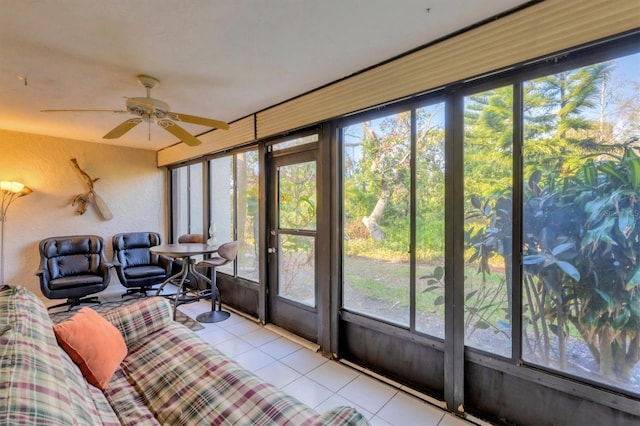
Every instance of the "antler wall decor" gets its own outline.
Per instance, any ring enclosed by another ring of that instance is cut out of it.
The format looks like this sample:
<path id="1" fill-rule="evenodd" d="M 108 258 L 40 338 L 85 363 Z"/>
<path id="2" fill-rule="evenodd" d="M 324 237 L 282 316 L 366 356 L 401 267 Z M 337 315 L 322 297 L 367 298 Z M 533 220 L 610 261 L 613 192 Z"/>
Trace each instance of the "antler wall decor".
<path id="1" fill-rule="evenodd" d="M 94 191 L 94 183 L 101 178 L 97 178 L 93 179 L 85 172 L 81 169 L 76 159 L 72 158 L 71 160 L 72 164 L 80 173 L 89 188 L 89 192 L 75 196 L 72 202 L 72 206 L 78 205 L 75 212 L 81 215 L 85 213 L 89 204 L 94 204 L 100 216 L 105 220 L 111 220 L 113 216 L 110 210 L 102 198 Z"/>

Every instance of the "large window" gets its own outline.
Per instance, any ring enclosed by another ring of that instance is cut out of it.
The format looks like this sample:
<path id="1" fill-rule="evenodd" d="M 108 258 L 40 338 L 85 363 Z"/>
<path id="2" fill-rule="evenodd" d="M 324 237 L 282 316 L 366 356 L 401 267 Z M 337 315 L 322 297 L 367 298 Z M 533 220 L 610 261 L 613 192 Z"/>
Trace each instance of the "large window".
<path id="1" fill-rule="evenodd" d="M 444 102 L 356 123 L 342 128 L 343 204 L 343 300 L 345 308 L 408 327 L 414 324 L 416 331 L 444 337 Z M 415 237 L 415 250 L 412 249 L 412 232 Z M 415 209 L 415 220 L 411 215 Z"/>
<path id="2" fill-rule="evenodd" d="M 538 67 L 525 77 L 515 71 L 501 77 L 500 84 L 481 79 L 451 93 L 462 108 L 454 113 L 453 123 L 445 122 L 444 103 L 417 101 L 403 111 L 383 115 L 379 110 L 352 119 L 340 129 L 342 180 L 342 284 L 344 308 L 409 330 L 444 338 L 444 327 L 445 285 L 463 286 L 463 323 L 456 325 L 466 347 L 585 380 L 636 395 L 640 392 L 640 53 L 598 63 L 588 63 L 583 56 L 579 65 L 552 66 L 555 71 L 547 74 Z M 452 235 L 457 235 L 460 224 L 444 214 L 445 129 L 449 130 L 447 144 L 462 147 L 462 170 L 449 170 L 455 184 L 462 182 L 463 192 L 449 195 L 464 206 L 464 251 L 453 253 L 464 267 L 464 283 L 453 282 L 444 276 L 445 220 Z M 514 237 L 523 248 L 514 253 Z"/>
<path id="3" fill-rule="evenodd" d="M 236 261 L 220 267 L 218 271 L 257 282 L 259 277 L 258 234 L 258 211 L 259 167 L 257 150 L 246 151 L 176 168 L 171 171 L 172 181 L 172 231 L 173 241 L 177 242 L 178 236 L 186 234 L 202 234 L 211 242 L 219 244 L 233 240 L 238 240 L 238 252 Z M 208 194 L 204 193 L 205 164 L 208 168 Z M 209 203 L 208 214 L 204 207 Z"/>
<path id="4" fill-rule="evenodd" d="M 346 308 L 366 313 L 379 318 L 404 325 L 409 325 L 409 278 L 410 216 L 410 185 L 411 137 L 410 112 L 403 112 L 347 126 L 342 129 L 343 151 L 343 290 L 343 303 Z"/>
<path id="5" fill-rule="evenodd" d="M 524 86 L 524 129 L 523 264 L 523 357 L 527 361 L 640 393 L 640 147 L 639 143 L 640 83 L 640 54 L 568 70 L 527 81 Z"/>

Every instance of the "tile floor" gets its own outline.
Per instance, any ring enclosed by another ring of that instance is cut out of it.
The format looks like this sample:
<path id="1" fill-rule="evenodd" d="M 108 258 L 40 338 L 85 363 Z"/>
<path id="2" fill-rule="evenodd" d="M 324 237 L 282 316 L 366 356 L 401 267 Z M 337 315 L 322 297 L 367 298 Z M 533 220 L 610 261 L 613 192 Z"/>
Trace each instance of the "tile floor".
<path id="1" fill-rule="evenodd" d="M 339 362 L 326 359 L 303 344 L 289 339 L 240 315 L 233 313 L 230 318 L 222 322 L 211 324 L 202 324 L 204 329 L 196 332 L 206 341 L 231 357 L 249 370 L 310 406 L 321 412 L 340 405 L 354 406 L 374 425 L 421 426 L 462 426 L 475 424 L 459 418 L 398 388 L 385 383 Z M 211 308 L 209 300 L 179 306 L 182 312 L 193 318 Z M 125 289 L 115 284 L 100 295 L 106 299 Z"/>

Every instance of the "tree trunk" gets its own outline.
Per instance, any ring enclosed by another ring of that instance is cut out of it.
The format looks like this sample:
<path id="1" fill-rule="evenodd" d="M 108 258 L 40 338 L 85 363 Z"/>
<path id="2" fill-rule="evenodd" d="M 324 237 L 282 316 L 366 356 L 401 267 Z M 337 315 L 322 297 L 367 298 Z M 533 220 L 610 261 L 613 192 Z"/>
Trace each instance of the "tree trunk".
<path id="1" fill-rule="evenodd" d="M 625 361 L 623 365 L 619 367 L 620 374 L 623 379 L 628 380 L 635 366 L 640 360 L 640 332 L 636 332 L 633 338 L 630 339 L 629 346 L 626 354 Z"/>
<path id="2" fill-rule="evenodd" d="M 561 301 L 557 300 L 556 302 L 557 328 L 558 345 L 560 369 L 564 371 L 567 367 L 566 350 L 566 338 L 564 330 L 565 330 L 565 315 Z"/>
<path id="3" fill-rule="evenodd" d="M 614 377 L 614 358 L 612 349 L 613 337 L 613 331 L 609 325 L 603 325 L 599 333 L 600 361 L 600 373 L 608 377 Z"/>
<path id="4" fill-rule="evenodd" d="M 383 190 L 382 193 L 370 215 L 362 218 L 362 221 L 372 238 L 376 241 L 381 241 L 385 239 L 385 235 L 379 225 L 379 221 L 380 221 L 383 215 L 389 196 L 388 190 Z"/>

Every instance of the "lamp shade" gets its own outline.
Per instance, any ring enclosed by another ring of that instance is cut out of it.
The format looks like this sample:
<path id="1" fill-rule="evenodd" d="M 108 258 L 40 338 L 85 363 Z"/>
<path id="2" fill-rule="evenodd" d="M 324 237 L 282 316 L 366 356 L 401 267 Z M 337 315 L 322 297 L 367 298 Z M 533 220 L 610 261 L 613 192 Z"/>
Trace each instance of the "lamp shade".
<path id="1" fill-rule="evenodd" d="M 30 188 L 21 183 L 13 181 L 0 181 L 0 191 L 7 192 L 15 194 L 18 194 L 18 196 L 23 196 L 28 194 L 32 192 Z"/>

